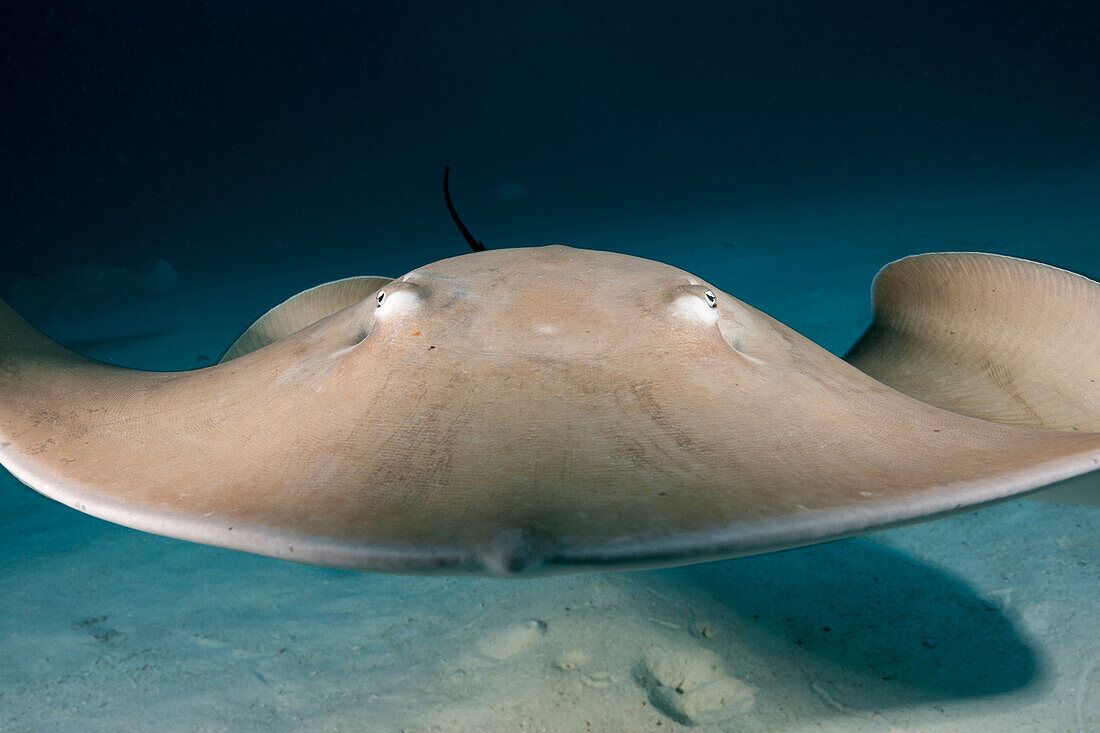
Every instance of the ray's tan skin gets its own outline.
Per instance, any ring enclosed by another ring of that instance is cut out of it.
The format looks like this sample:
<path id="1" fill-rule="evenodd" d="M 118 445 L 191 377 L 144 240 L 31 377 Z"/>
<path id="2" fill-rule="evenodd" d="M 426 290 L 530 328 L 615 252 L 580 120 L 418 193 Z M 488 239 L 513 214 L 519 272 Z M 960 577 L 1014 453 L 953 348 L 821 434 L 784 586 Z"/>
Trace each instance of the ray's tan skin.
<path id="1" fill-rule="evenodd" d="M 996 422 L 1067 431 L 1100 432 L 1100 285 L 1078 274 L 1016 258 L 970 253 L 935 253 L 906 258 L 886 266 L 876 278 L 873 290 L 874 323 L 844 358 L 877 379 L 931 404 Z"/>
<path id="2" fill-rule="evenodd" d="M 1016 258 L 976 253 L 936 253 L 908 257 L 886 266 L 875 279 L 873 290 L 874 322 L 844 358 L 877 379 L 920 400 L 958 413 L 1006 424 L 1074 432 L 1100 433 L 1100 284 L 1075 273 Z M 1092 472 L 1031 496 L 1038 499 L 1092 505 L 1100 505 L 1100 473 Z"/>
<path id="3" fill-rule="evenodd" d="M 704 280 L 669 265 L 632 256 L 554 246 L 479 251 L 426 265 L 397 278 L 350 278 L 306 291 L 274 309 L 249 328 L 218 365 L 182 373 L 143 372 L 95 362 L 56 344 L 0 302 L 0 461 L 29 487 L 89 514 L 150 532 L 312 564 L 388 572 L 520 576 L 598 569 L 658 567 L 760 553 L 932 518 L 1025 494 L 1100 469 L 1097 391 L 1059 368 L 998 383 L 1037 412 L 1064 403 L 1044 396 L 1043 377 L 1080 410 L 1056 409 L 1023 426 L 980 411 L 913 376 L 943 367 L 942 385 L 958 380 L 933 347 L 907 345 L 905 290 L 882 275 L 877 293 L 901 294 L 898 308 L 879 308 L 875 326 L 850 355 L 854 363 L 921 400 L 890 387 Z M 1040 331 L 1021 336 L 1067 350 L 1085 371 L 1097 369 L 1097 283 L 1051 294 L 1041 276 L 1030 282 L 1026 305 L 1073 314 L 1063 326 L 1088 341 L 1081 351 Z M 948 288 L 935 307 L 981 335 Z M 986 348 L 979 357 L 965 342 L 948 356 L 997 361 L 996 345 L 972 338 Z M 936 281 L 953 280 L 959 268 L 948 261 Z M 967 255 L 995 270 L 1001 257 Z"/>

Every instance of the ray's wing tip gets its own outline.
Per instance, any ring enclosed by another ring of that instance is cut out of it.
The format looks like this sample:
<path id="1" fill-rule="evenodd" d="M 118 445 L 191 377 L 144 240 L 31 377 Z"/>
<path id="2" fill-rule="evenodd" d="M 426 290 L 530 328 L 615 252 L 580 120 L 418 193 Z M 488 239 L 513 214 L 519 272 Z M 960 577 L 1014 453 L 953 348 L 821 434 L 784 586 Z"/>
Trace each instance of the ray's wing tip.
<path id="1" fill-rule="evenodd" d="M 942 251 L 913 253 L 898 258 L 887 263 L 880 268 L 874 279 L 875 283 L 884 275 L 889 276 L 907 271 L 911 268 L 921 268 L 931 263 L 937 263 L 943 266 L 957 266 L 985 268 L 1011 268 L 1021 271 L 1031 271 L 1057 277 L 1067 277 L 1072 280 L 1094 285 L 1099 284 L 1092 277 L 1068 268 L 1020 256 L 972 250 L 946 250 Z"/>

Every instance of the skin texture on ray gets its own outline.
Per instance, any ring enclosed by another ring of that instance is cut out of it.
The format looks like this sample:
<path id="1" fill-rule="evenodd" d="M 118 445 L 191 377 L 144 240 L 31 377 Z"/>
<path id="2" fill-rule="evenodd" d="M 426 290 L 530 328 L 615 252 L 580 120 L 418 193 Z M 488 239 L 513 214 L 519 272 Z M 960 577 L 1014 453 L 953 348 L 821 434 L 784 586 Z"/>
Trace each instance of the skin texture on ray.
<path id="1" fill-rule="evenodd" d="M 5 305 L 0 310 L 0 457 L 11 472 L 34 489 L 88 513 L 146 531 L 303 562 L 364 570 L 516 576 L 595 569 L 656 567 L 752 554 L 853 535 L 1011 498 L 1100 468 L 1100 434 L 1005 425 L 942 409 L 893 390 L 743 302 L 682 270 L 646 259 L 555 246 L 472 253 L 427 265 L 275 342 L 209 368 L 179 373 L 140 372 L 95 362 L 53 343 Z"/>
<path id="2" fill-rule="evenodd" d="M 908 257 L 886 266 L 875 279 L 873 294 L 874 322 L 844 358 L 877 380 L 927 403 L 960 413 L 1001 423 L 1064 431 L 1100 433 L 1100 284 L 1078 274 L 1038 263 L 1005 256 L 974 253 L 935 253 Z M 1100 504 L 1100 476 L 1037 495 L 1041 498 L 1092 504 Z"/>
<path id="3" fill-rule="evenodd" d="M 937 253 L 908 257 L 886 266 L 875 279 L 873 290 L 874 323 L 844 358 L 880 381 L 931 404 L 991 421 L 1059 430 L 1100 432 L 1100 288 L 1100 284 L 1082 276 L 1043 264 L 1002 256 L 971 253 Z"/>

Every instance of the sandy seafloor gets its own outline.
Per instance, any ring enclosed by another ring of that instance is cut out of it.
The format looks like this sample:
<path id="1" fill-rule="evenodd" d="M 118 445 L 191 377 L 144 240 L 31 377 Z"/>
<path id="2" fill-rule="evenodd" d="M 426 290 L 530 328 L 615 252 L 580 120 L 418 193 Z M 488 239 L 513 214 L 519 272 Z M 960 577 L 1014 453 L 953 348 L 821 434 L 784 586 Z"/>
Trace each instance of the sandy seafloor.
<path id="1" fill-rule="evenodd" d="M 1100 509 L 1024 500 L 922 525 L 765 556 L 658 571 L 580 575 L 523 581 L 385 576 L 320 569 L 157 537 L 89 518 L 29 491 L 6 473 L 0 479 L 0 727 L 6 731 L 387 731 L 608 730 L 823 731 L 1100 731 Z M 1085 187 L 1037 187 L 1033 190 L 767 210 L 638 230 L 626 224 L 563 243 L 649 256 L 688 269 L 842 354 L 869 319 L 869 289 L 874 272 L 891 259 L 920 251 L 983 250 L 1036 258 L 1095 277 L 1100 276 L 1100 195 Z M 438 247 L 421 259 L 407 242 L 387 253 L 376 241 L 352 271 L 332 272 L 328 242 L 305 245 L 300 258 L 257 263 L 255 272 L 181 271 L 178 288 L 162 296 L 90 295 L 33 317 L 51 335 L 98 358 L 145 368 L 188 369 L 216 359 L 239 331 L 272 304 L 321 280 L 356 274 L 399 274 L 437 256 Z M 340 266 L 352 259 L 341 242 Z M 456 234 L 453 255 L 465 247 Z"/>

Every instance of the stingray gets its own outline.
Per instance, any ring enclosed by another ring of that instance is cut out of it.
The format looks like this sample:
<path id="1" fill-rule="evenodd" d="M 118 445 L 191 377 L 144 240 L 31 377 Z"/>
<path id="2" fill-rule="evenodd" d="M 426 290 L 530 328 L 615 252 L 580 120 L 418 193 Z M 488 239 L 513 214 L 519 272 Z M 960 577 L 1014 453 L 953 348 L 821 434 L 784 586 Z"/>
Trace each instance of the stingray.
<path id="1" fill-rule="evenodd" d="M 139 371 L 96 362 L 52 342 L 5 304 L 0 304 L 0 459 L 29 487 L 86 513 L 144 531 L 311 564 L 383 572 L 522 576 L 579 571 L 660 567 L 768 552 L 940 517 L 1027 494 L 1077 477 L 1095 497 L 1100 455 L 1100 284 L 1045 265 L 986 254 L 927 254 L 889 265 L 875 281 L 875 321 L 845 361 L 716 286 L 676 267 L 629 255 L 554 246 L 477 251 L 428 264 L 395 279 L 359 276 L 311 289 L 279 305 L 248 329 L 218 364 L 182 373 Z"/>

